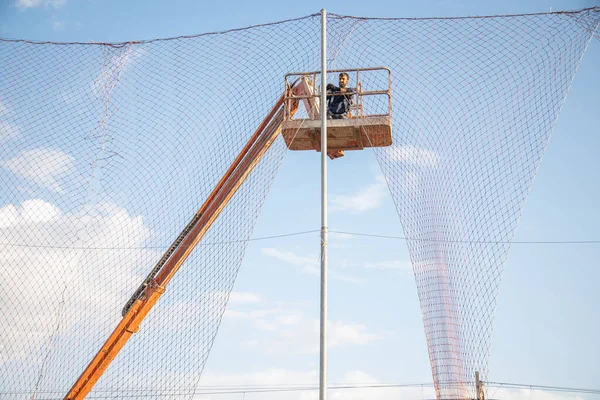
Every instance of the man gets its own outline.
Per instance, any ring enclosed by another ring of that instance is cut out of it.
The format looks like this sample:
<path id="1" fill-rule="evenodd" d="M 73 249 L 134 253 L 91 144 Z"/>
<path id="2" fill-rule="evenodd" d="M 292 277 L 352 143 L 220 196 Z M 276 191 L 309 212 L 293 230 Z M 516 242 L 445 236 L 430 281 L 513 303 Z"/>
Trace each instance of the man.
<path id="1" fill-rule="evenodd" d="M 347 73 L 343 72 L 339 74 L 339 87 L 337 87 L 332 84 L 328 84 L 326 88 L 327 90 L 327 99 L 328 111 L 327 109 L 328 119 L 345 119 L 349 117 L 349 113 L 352 102 L 352 95 L 355 94 L 355 89 L 347 87 L 349 76 Z"/>

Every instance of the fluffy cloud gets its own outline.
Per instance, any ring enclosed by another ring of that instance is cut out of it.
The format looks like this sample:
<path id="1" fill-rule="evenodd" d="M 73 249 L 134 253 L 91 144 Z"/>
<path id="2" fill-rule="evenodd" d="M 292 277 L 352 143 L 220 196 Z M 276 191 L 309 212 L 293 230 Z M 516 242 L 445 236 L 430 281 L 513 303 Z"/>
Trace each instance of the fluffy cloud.
<path id="1" fill-rule="evenodd" d="M 402 399 L 431 399 L 435 398 L 435 390 L 431 387 L 420 387 L 416 385 L 411 387 L 385 387 L 385 383 L 368 373 L 359 370 L 347 371 L 337 386 L 341 386 L 352 387 L 349 389 L 330 389 L 329 391 L 331 400 L 355 400 L 372 399 L 374 398 L 383 400 Z"/>
<path id="2" fill-rule="evenodd" d="M 65 25 L 65 22 L 54 15 L 51 20 L 51 25 L 53 30 L 58 31 L 64 29 Z"/>
<path id="3" fill-rule="evenodd" d="M 250 311 L 241 311 L 229 309 L 225 312 L 225 318 L 224 323 L 236 324 L 245 321 L 251 324 L 255 331 L 247 331 L 249 338 L 242 343 L 243 348 L 257 348 L 275 354 L 313 354 L 319 351 L 319 320 L 314 318 L 307 318 L 304 313 L 296 308 L 280 304 L 274 307 L 257 309 Z M 349 323 L 341 321 L 328 321 L 328 344 L 330 348 L 358 345 L 368 345 L 382 338 L 382 334 L 369 331 L 366 326 L 358 323 Z M 252 337 L 253 333 L 257 337 Z"/>
<path id="4" fill-rule="evenodd" d="M 320 257 L 316 257 L 300 256 L 292 252 L 279 250 L 274 248 L 264 248 L 262 251 L 263 254 L 274 258 L 297 267 L 303 273 L 311 275 L 320 275 Z M 347 283 L 358 284 L 364 283 L 364 280 L 356 277 L 340 274 L 336 272 L 335 268 L 329 268 L 329 276 L 331 279 Z"/>
<path id="5" fill-rule="evenodd" d="M 429 166 L 429 167 L 437 165 L 438 161 L 438 155 L 432 151 L 411 146 L 392 146 L 385 149 L 390 159 L 396 161 L 408 164 L 423 166 Z"/>
<path id="6" fill-rule="evenodd" d="M 199 388 L 201 391 L 203 387 L 232 386 L 248 385 L 255 386 L 282 385 L 288 384 L 303 385 L 313 385 L 318 382 L 318 373 L 316 370 L 306 371 L 295 371 L 283 369 L 269 369 L 261 371 L 253 372 L 232 373 L 212 371 L 208 371 L 202 377 Z"/>
<path id="7" fill-rule="evenodd" d="M 355 193 L 350 195 L 332 195 L 330 199 L 331 204 L 330 209 L 331 212 L 338 212 L 340 211 L 355 214 L 361 213 L 378 208 L 387 194 L 387 186 L 382 175 L 378 175 L 375 182 L 360 189 Z"/>
<path id="8" fill-rule="evenodd" d="M 349 240 L 354 238 L 354 235 L 346 233 L 333 232 L 329 232 L 328 235 L 330 241 L 333 240 L 339 240 L 344 241 Z"/>
<path id="9" fill-rule="evenodd" d="M 354 284 L 364 284 L 368 282 L 363 279 L 353 276 L 346 275 L 340 274 L 333 274 L 332 273 L 331 278 L 337 281 Z"/>
<path id="10" fill-rule="evenodd" d="M 263 297 L 257 293 L 247 292 L 231 292 L 229 299 L 229 304 L 241 304 L 256 303 L 260 303 L 263 301 Z"/>
<path id="11" fill-rule="evenodd" d="M 98 75 L 96 77 L 92 83 L 92 90 L 97 96 L 109 99 L 112 91 L 120 79 L 122 73 L 126 71 L 131 65 L 143 57 L 144 50 L 131 46 L 127 46 L 121 50 L 121 52 L 109 58 Z"/>
<path id="12" fill-rule="evenodd" d="M 151 264 L 160 254 L 140 249 L 149 235 L 149 229 L 145 226 L 141 217 L 130 216 L 125 210 L 113 205 L 104 204 L 76 213 L 64 213 L 54 205 L 39 199 L 26 200 L 20 205 L 11 204 L 0 208 L 0 280 L 3 294 L 0 298 L 0 316 L 11 323 L 3 325 L 2 344 L 0 351 L 0 363 L 21 360 L 31 367 L 39 365 L 40 361 L 37 357 L 52 343 L 53 337 L 82 336 L 98 333 L 97 329 L 81 329 L 82 325 L 113 329 L 120 317 L 119 309 L 143 278 L 134 272 L 134 266 L 140 263 Z M 106 251 L 113 247 L 138 248 L 134 250 Z M 107 309 L 111 316 L 107 319 Z"/>
<path id="13" fill-rule="evenodd" d="M 487 391 L 490 398 L 496 398 L 506 400 L 537 399 L 535 400 L 591 400 L 597 398 L 597 395 L 589 395 L 576 393 L 547 391 L 543 390 L 527 389 L 513 389 L 515 388 L 508 389 L 500 387 L 489 387 Z"/>
<path id="14" fill-rule="evenodd" d="M 364 264 L 366 268 L 377 269 L 395 270 L 406 271 L 412 271 L 412 265 L 410 261 L 402 260 L 391 260 L 387 261 L 383 261 Z"/>
<path id="15" fill-rule="evenodd" d="M 238 372 L 212 371 L 208 370 L 203 374 L 196 392 L 195 400 L 239 400 L 241 395 L 247 399 L 276 400 L 318 400 L 318 370 L 312 369 L 303 371 L 278 368 L 270 368 L 258 371 Z M 404 399 L 413 400 L 432 399 L 436 398 L 435 391 L 432 385 L 409 384 L 405 386 L 394 386 L 362 370 L 351 370 L 345 372 L 342 377 L 329 376 L 328 398 L 335 400 L 359 400 L 370 399 L 389 400 Z M 495 385 L 486 387 L 487 394 L 486 398 L 511 400 L 524 399 L 553 400 L 592 400 L 597 397 L 592 394 L 566 393 L 538 390 L 522 389 L 509 389 Z"/>
<path id="16" fill-rule="evenodd" d="M 309 274 L 318 275 L 320 272 L 320 257 L 315 257 L 299 256 L 291 252 L 281 251 L 274 248 L 264 248 L 262 251 L 263 254 L 277 259 L 293 265 L 299 267 L 302 272 Z"/>
<path id="17" fill-rule="evenodd" d="M 59 150 L 43 148 L 38 148 L 22 152 L 14 158 L 0 162 L 0 166 L 9 170 L 16 175 L 24 178 L 48 189 L 60 193 L 61 189 L 57 179 L 72 168 L 74 164 L 73 158 L 67 154 Z"/>
<path id="18" fill-rule="evenodd" d="M 338 321 L 330 321 L 328 324 L 328 345 L 331 347 L 353 345 L 367 345 L 382 338 L 382 334 L 368 332 L 367 327 L 361 324 L 349 324 Z M 314 326 L 314 330 L 318 333 L 318 326 Z M 317 325 L 317 320 L 315 320 L 313 325 Z"/>
<path id="19" fill-rule="evenodd" d="M 271 368 L 260 371 L 244 372 L 237 372 L 207 371 L 202 377 L 196 392 L 195 400 L 217 399 L 222 400 L 237 400 L 242 393 L 246 399 L 281 400 L 316 400 L 318 396 L 318 371 L 314 369 L 303 371 Z M 385 383 L 368 373 L 360 370 L 350 370 L 340 377 L 329 376 L 328 398 L 335 400 L 361 400 L 374 398 L 383 400 L 435 398 L 435 393 L 432 387 L 415 385 L 411 387 L 386 387 Z"/>
<path id="20" fill-rule="evenodd" d="M 24 10 L 24 9 L 40 7 L 42 6 L 46 7 L 61 8 L 65 6 L 68 0 L 16 0 L 15 6 L 19 9 Z"/>

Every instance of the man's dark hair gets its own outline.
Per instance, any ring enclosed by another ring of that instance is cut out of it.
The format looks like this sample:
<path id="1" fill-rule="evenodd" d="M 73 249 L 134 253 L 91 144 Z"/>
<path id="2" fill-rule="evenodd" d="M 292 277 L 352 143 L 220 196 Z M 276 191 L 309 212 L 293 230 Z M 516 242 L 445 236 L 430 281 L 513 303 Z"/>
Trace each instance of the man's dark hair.
<path id="1" fill-rule="evenodd" d="M 339 77 L 344 76 L 349 79 L 349 75 L 345 72 L 341 72 L 339 75 Z"/>

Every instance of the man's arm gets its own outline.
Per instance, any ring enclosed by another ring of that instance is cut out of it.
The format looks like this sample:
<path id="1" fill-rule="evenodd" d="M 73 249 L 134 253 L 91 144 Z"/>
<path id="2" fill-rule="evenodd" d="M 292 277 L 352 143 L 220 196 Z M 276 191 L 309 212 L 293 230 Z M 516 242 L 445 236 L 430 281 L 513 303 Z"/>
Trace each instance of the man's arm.
<path id="1" fill-rule="evenodd" d="M 329 94 L 335 94 L 336 92 L 340 92 L 341 89 L 339 87 L 335 86 L 331 83 L 326 86 L 327 92 Z"/>

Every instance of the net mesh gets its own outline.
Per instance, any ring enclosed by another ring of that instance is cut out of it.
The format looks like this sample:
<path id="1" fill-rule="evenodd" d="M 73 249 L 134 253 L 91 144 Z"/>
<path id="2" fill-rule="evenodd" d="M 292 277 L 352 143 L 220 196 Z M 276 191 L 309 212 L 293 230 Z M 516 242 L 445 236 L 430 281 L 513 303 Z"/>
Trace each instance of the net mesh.
<path id="1" fill-rule="evenodd" d="M 119 45 L 41 44 L 3 40 L 0 44 L 0 88 L 2 107 L 0 185 L 3 189 L 0 211 L 0 315 L 11 324 L 1 324 L 0 398 L 62 398 L 121 319 L 121 309 L 159 259 L 190 220 L 283 92 L 285 73 L 296 69 L 316 70 L 319 60 L 319 17 L 311 16 L 297 20 L 219 34 Z M 259 210 L 286 150 L 283 138 L 278 138 L 168 286 L 166 293 L 97 384 L 89 397 L 180 397 L 193 392 L 209 352 Z"/>
<path id="2" fill-rule="evenodd" d="M 283 91 L 285 73 L 319 69 L 320 33 L 319 15 L 215 34 L 120 44 L 59 44 L 0 39 L 0 214 L 0 314 L 5 322 L 0 329 L 0 397 L 12 399 L 63 397 L 120 320 L 122 307 L 198 209 Z M 493 312 L 501 270 L 523 204 L 576 68 L 600 20 L 599 11 L 591 9 L 577 12 L 485 18 L 418 19 L 368 19 L 331 15 L 328 20 L 329 66 L 335 68 L 390 66 L 394 81 L 393 146 L 374 151 L 384 172 L 407 237 L 418 287 L 437 396 L 444 399 L 472 397 L 475 370 L 487 379 Z M 246 246 L 267 191 L 287 150 L 281 136 L 258 164 L 169 285 L 167 291 L 91 392 L 89 398 L 171 398 L 192 397 L 218 328 Z M 385 108 L 387 104 L 365 99 L 364 109 Z M 361 82 L 365 89 L 387 78 L 374 76 Z"/>
<path id="3" fill-rule="evenodd" d="M 487 379 L 494 311 L 502 270 L 520 214 L 572 80 L 586 48 L 600 21 L 600 12 L 592 9 L 580 12 L 479 18 L 421 19 L 367 19 L 336 16 L 329 26 L 333 37 L 343 38 L 341 48 L 332 62 L 340 66 L 387 65 L 394 73 L 393 146 L 374 149 L 387 181 L 406 236 L 416 280 L 437 396 L 443 399 L 475 398 L 475 372 L 480 371 L 482 381 Z"/>

